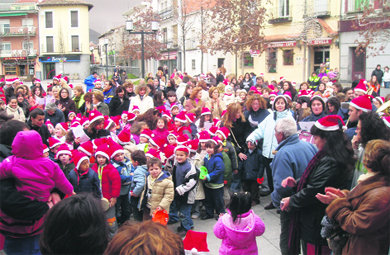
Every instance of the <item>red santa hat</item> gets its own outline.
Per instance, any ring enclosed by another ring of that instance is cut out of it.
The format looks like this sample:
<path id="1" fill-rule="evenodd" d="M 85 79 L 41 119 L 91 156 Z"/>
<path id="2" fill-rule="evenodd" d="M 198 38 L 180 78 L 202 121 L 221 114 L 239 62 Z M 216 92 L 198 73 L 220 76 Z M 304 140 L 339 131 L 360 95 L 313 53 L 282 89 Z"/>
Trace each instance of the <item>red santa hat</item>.
<path id="1" fill-rule="evenodd" d="M 104 137 L 103 138 L 99 138 L 95 139 L 92 141 L 94 149 L 98 149 L 96 148 L 100 146 L 100 145 L 108 143 L 108 138 Z"/>
<path id="2" fill-rule="evenodd" d="M 306 90 L 300 90 L 298 94 L 298 97 L 310 97 L 310 95 L 308 91 Z"/>
<path id="3" fill-rule="evenodd" d="M 186 123 L 187 121 L 187 120 L 186 116 L 184 112 L 180 112 L 177 116 L 176 114 L 175 121 L 183 122 L 181 123 Z"/>
<path id="4" fill-rule="evenodd" d="M 191 254 L 207 254 L 210 252 L 208 248 L 207 241 L 207 233 L 205 232 L 198 232 L 190 230 L 189 229 L 183 241 L 184 249 L 186 253 Z"/>
<path id="5" fill-rule="evenodd" d="M 70 128 L 72 129 L 77 127 L 81 125 L 79 121 L 73 120 L 75 121 L 72 121 Z"/>
<path id="6" fill-rule="evenodd" d="M 121 118 L 128 118 L 128 113 L 130 112 L 126 111 L 123 111 L 121 115 Z"/>
<path id="7" fill-rule="evenodd" d="M 386 126 L 390 128 L 390 116 L 386 116 L 388 117 L 384 117 L 383 120 L 386 125 Z"/>
<path id="8" fill-rule="evenodd" d="M 45 153 L 49 152 L 49 149 L 47 145 L 45 144 L 43 144 L 43 153 Z"/>
<path id="9" fill-rule="evenodd" d="M 287 79 L 283 76 L 280 77 L 280 82 L 285 81 Z"/>
<path id="10" fill-rule="evenodd" d="M 219 145 L 217 144 L 222 144 L 222 140 L 217 136 L 215 136 L 209 141 L 212 141 L 214 144 Z"/>
<path id="11" fill-rule="evenodd" d="M 368 112 L 372 111 L 372 105 L 368 95 L 362 95 L 364 96 L 360 96 L 353 99 L 352 100 L 349 104 L 351 106 L 359 110 L 361 110 L 364 112 Z"/>
<path id="12" fill-rule="evenodd" d="M 166 117 L 169 121 L 173 118 L 172 117 L 169 111 L 165 110 L 162 112 L 162 117 Z"/>
<path id="13" fill-rule="evenodd" d="M 174 151 L 176 154 L 176 151 L 181 151 L 187 153 L 185 154 L 189 154 L 190 152 L 189 148 L 183 145 L 180 145 L 176 147 Z"/>
<path id="14" fill-rule="evenodd" d="M 291 101 L 292 101 L 292 96 L 290 91 L 285 91 L 283 95 L 288 99 Z"/>
<path id="15" fill-rule="evenodd" d="M 199 134 L 198 132 L 199 142 L 204 142 L 204 143 L 209 141 L 211 138 L 210 134 L 206 131 L 201 131 Z"/>
<path id="16" fill-rule="evenodd" d="M 130 111 L 127 115 L 127 119 L 129 119 L 126 121 L 130 122 L 135 120 L 137 116 L 137 115 L 131 112 Z"/>
<path id="17" fill-rule="evenodd" d="M 121 116 L 117 115 L 119 116 L 112 116 L 111 119 L 115 124 L 117 126 L 121 125 L 120 124 L 119 122 L 121 118 Z"/>
<path id="18" fill-rule="evenodd" d="M 380 96 L 378 96 L 373 99 L 376 100 L 381 104 L 383 104 L 385 102 L 385 98 Z"/>
<path id="19" fill-rule="evenodd" d="M 366 83 L 367 83 L 364 79 L 360 79 L 358 85 L 354 88 L 354 92 L 356 91 L 364 93 L 367 93 L 367 88 Z"/>
<path id="20" fill-rule="evenodd" d="M 221 120 L 216 118 L 214 119 L 213 120 L 213 125 L 215 126 L 219 126 L 220 123 L 221 125 Z"/>
<path id="21" fill-rule="evenodd" d="M 54 149 L 53 148 L 62 144 L 64 143 L 59 140 L 53 137 L 49 137 L 48 139 L 49 147 L 50 149 Z"/>
<path id="22" fill-rule="evenodd" d="M 125 151 L 122 146 L 117 143 L 113 142 L 109 145 L 111 145 L 110 148 L 111 159 L 113 159 L 117 154 L 121 153 L 125 153 Z"/>
<path id="23" fill-rule="evenodd" d="M 68 114 L 68 118 L 72 115 L 74 115 L 76 118 L 76 113 L 72 111 L 71 110 Z"/>
<path id="24" fill-rule="evenodd" d="M 41 80 L 39 79 L 35 79 L 34 82 L 34 84 L 39 84 L 37 83 L 41 84 Z"/>
<path id="25" fill-rule="evenodd" d="M 104 129 L 109 130 L 110 126 L 113 124 L 115 125 L 114 121 L 110 118 L 107 118 L 104 123 Z"/>
<path id="26" fill-rule="evenodd" d="M 89 124 L 89 122 L 88 118 L 83 116 L 81 119 L 80 123 L 84 128 L 84 126 Z"/>
<path id="27" fill-rule="evenodd" d="M 71 156 L 72 156 L 71 150 L 70 150 L 68 145 L 66 144 L 61 144 L 55 156 L 55 159 L 58 159 L 60 155 L 65 154 Z"/>
<path id="28" fill-rule="evenodd" d="M 179 137 L 177 139 L 177 144 L 182 144 L 188 141 L 189 139 L 188 135 L 184 134 L 183 135 L 179 135 Z"/>
<path id="29" fill-rule="evenodd" d="M 195 153 L 198 149 L 199 145 L 199 139 L 193 139 L 195 140 L 191 140 L 184 143 L 183 146 L 187 147 L 190 151 Z"/>
<path id="30" fill-rule="evenodd" d="M 89 117 L 89 123 L 90 125 L 94 122 L 100 119 L 103 119 L 104 121 L 104 116 L 98 111 L 96 110 L 94 110 L 90 112 Z"/>
<path id="31" fill-rule="evenodd" d="M 218 128 L 219 127 L 214 126 L 210 127 L 207 131 L 211 136 L 215 136 L 216 132 L 218 129 Z"/>
<path id="32" fill-rule="evenodd" d="M 150 140 L 153 133 L 150 129 L 145 129 L 141 132 L 140 137 L 144 137 L 148 139 L 149 140 Z"/>
<path id="33" fill-rule="evenodd" d="M 57 127 L 57 126 L 61 128 L 63 131 L 67 132 L 69 130 L 68 123 L 62 122 L 63 123 L 59 123 L 55 126 Z"/>
<path id="34" fill-rule="evenodd" d="M 45 122 L 45 124 L 47 127 L 51 126 L 54 130 L 54 126 L 49 119 Z"/>
<path id="35" fill-rule="evenodd" d="M 109 161 L 111 157 L 110 152 L 111 154 L 111 145 L 107 143 L 105 143 L 100 145 L 99 145 L 96 150 L 95 154 L 96 158 L 99 154 L 100 155 L 108 159 Z"/>
<path id="36" fill-rule="evenodd" d="M 101 80 L 100 79 L 96 79 L 93 83 L 93 84 L 100 83 L 101 83 Z"/>
<path id="37" fill-rule="evenodd" d="M 268 84 L 268 88 L 272 91 L 276 90 L 275 89 L 274 85 L 270 84 L 269 86 Z"/>
<path id="38" fill-rule="evenodd" d="M 172 105 L 171 105 L 170 109 L 171 113 L 173 109 L 176 108 L 180 109 L 179 105 L 175 103 Z"/>
<path id="39" fill-rule="evenodd" d="M 129 144 L 131 141 L 131 133 L 129 128 L 125 128 L 118 134 L 117 139 L 119 143 L 119 144 L 124 145 Z"/>
<path id="40" fill-rule="evenodd" d="M 259 76 L 260 77 L 264 77 L 264 73 L 260 73 Z"/>
<path id="41" fill-rule="evenodd" d="M 171 145 L 165 144 L 162 150 L 162 151 L 167 159 L 171 158 L 174 154 L 175 146 Z"/>
<path id="42" fill-rule="evenodd" d="M 179 137 L 179 133 L 175 132 L 177 131 L 172 131 L 174 132 L 169 133 L 167 137 L 172 136 L 176 139 Z"/>
<path id="43" fill-rule="evenodd" d="M 343 126 L 345 125 L 341 117 L 337 115 L 328 115 L 316 121 L 314 125 L 319 129 L 325 131 L 335 131 L 341 129 L 340 124 Z"/>
<path id="44" fill-rule="evenodd" d="M 227 112 L 227 110 L 223 110 L 225 111 L 222 111 L 221 115 L 221 119 Z"/>
<path id="45" fill-rule="evenodd" d="M 230 132 L 228 128 L 226 127 L 220 127 L 216 132 L 216 134 L 221 134 L 224 138 L 226 140 L 230 134 Z"/>
<path id="46" fill-rule="evenodd" d="M 93 154 L 94 150 L 92 141 L 89 140 L 89 141 L 82 143 L 77 149 L 82 152 L 86 154 L 87 156 L 91 157 Z"/>
<path id="47" fill-rule="evenodd" d="M 204 107 L 202 109 L 201 116 L 207 115 L 211 115 L 211 112 L 208 108 Z"/>
<path id="48" fill-rule="evenodd" d="M 157 158 L 161 160 L 160 153 L 160 151 L 156 149 L 152 148 L 151 147 L 145 155 L 147 157 L 153 158 Z"/>
<path id="49" fill-rule="evenodd" d="M 5 83 L 5 79 L 3 78 L 1 78 L 0 81 L 0 83 Z"/>
<path id="50" fill-rule="evenodd" d="M 72 153 L 73 164 L 74 163 L 76 169 L 79 169 L 80 167 L 80 166 L 84 160 L 88 160 L 89 163 L 89 157 L 85 154 L 77 150 L 73 150 Z"/>
<path id="51" fill-rule="evenodd" d="M 134 105 L 131 111 L 133 113 L 137 112 L 140 113 L 140 110 L 138 106 Z"/>
<path id="52" fill-rule="evenodd" d="M 185 113 L 187 121 L 191 123 L 195 122 L 196 116 L 196 114 L 188 112 L 186 113 Z"/>
<path id="53" fill-rule="evenodd" d="M 159 149 L 163 147 L 166 142 L 166 140 L 167 139 L 163 138 L 157 136 L 153 133 L 152 132 L 151 139 L 149 141 L 151 144 L 159 148 Z"/>

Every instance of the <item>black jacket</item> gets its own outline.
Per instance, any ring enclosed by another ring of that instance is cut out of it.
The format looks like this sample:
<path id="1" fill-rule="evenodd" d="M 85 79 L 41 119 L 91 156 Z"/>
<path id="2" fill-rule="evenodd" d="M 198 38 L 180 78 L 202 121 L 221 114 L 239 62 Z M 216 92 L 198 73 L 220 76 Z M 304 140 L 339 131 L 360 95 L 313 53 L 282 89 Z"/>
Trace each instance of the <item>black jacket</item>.
<path id="1" fill-rule="evenodd" d="M 100 130 L 95 130 L 92 132 L 90 132 L 86 129 L 84 129 L 85 134 L 88 135 L 88 136 L 91 140 L 99 138 L 101 138 L 105 137 L 110 136 L 110 132 L 109 131 L 104 129 Z"/>
<path id="2" fill-rule="evenodd" d="M 97 173 L 95 172 L 90 168 L 87 173 L 83 175 L 79 175 L 75 170 L 70 171 L 68 178 L 69 181 L 72 185 L 76 193 L 80 193 L 85 192 L 90 193 L 95 196 L 95 197 L 101 199 L 100 182 Z"/>
<path id="3" fill-rule="evenodd" d="M 231 134 L 228 138 L 228 139 L 234 146 L 237 153 L 244 152 L 246 151 L 246 139 L 250 133 L 251 132 L 251 128 L 248 121 L 243 122 L 241 119 L 237 119 L 233 124 L 232 128 L 231 129 L 230 128 Z"/>
<path id="4" fill-rule="evenodd" d="M 123 98 L 123 102 L 122 103 L 120 99 L 116 94 L 111 100 L 109 104 L 109 108 L 110 116 L 116 116 L 121 115 L 123 111 L 128 111 L 130 102 L 128 98 L 126 96 Z"/>
<path id="5" fill-rule="evenodd" d="M 45 111 L 45 120 L 46 122 L 49 118 L 50 122 L 53 124 L 54 128 L 58 123 L 65 122 L 65 118 L 64 114 L 60 109 L 56 109 L 53 115 L 49 115 L 45 109 L 44 113 Z"/>
<path id="6" fill-rule="evenodd" d="M 329 156 L 324 156 L 319 162 L 308 178 L 304 188 L 290 197 L 290 207 L 294 210 L 298 210 L 299 214 L 299 226 L 301 235 L 301 239 L 312 244 L 323 245 L 327 244 L 326 240 L 322 238 L 320 234 L 321 228 L 321 221 L 325 213 L 326 205 L 320 202 L 315 196 L 318 193 L 324 194 L 325 187 L 333 187 L 341 189 L 346 189 L 350 187 L 351 180 L 350 175 L 345 173 L 345 166 L 337 165 L 336 161 Z"/>
<path id="7" fill-rule="evenodd" d="M 249 180 L 256 181 L 257 179 L 262 177 L 264 172 L 264 165 L 263 160 L 262 153 L 260 149 L 256 148 L 252 153 L 247 152 L 244 154 L 248 157 L 247 158 L 246 160 L 240 160 L 238 166 L 239 164 L 239 171 L 242 180 Z"/>
<path id="8" fill-rule="evenodd" d="M 41 136 L 43 143 L 49 146 L 48 139 L 50 137 L 50 133 L 46 125 L 44 124 L 43 123 L 41 127 L 35 126 L 33 126 L 30 119 L 27 122 L 27 124 L 30 129 L 30 130 L 34 130 L 38 132 Z"/>

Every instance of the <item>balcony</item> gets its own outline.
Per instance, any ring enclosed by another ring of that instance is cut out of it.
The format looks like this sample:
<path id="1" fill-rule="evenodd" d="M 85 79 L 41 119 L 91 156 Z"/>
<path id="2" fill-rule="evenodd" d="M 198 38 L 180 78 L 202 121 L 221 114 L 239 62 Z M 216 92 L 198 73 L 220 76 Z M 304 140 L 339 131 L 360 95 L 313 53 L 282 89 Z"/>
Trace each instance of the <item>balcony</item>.
<path id="1" fill-rule="evenodd" d="M 1 50 L 0 53 L 0 57 L 3 58 L 10 58 L 23 57 L 27 57 L 27 50 Z M 37 56 L 37 50 L 35 49 L 31 49 L 29 52 L 28 56 L 31 57 L 33 57 Z"/>
<path id="2" fill-rule="evenodd" d="M 159 11 L 159 15 L 163 21 L 164 20 L 165 20 L 173 17 L 174 13 L 175 13 L 173 7 L 168 7 L 170 8 L 166 8 Z"/>
<path id="3" fill-rule="evenodd" d="M 7 27 L 4 26 L 0 27 L 0 36 L 3 37 L 11 37 L 30 36 L 35 36 L 36 34 L 36 27 L 31 26 L 11 27 Z"/>

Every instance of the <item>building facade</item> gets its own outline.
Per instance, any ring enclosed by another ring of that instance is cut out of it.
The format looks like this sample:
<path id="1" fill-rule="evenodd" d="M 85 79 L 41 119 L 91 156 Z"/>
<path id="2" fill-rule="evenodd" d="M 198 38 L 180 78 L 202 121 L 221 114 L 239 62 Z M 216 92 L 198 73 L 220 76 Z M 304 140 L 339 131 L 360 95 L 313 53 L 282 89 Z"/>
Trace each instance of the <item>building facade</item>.
<path id="1" fill-rule="evenodd" d="M 35 74 L 39 69 L 38 54 L 39 56 L 38 15 L 38 10 L 35 3 L 30 1 L 18 1 L 12 2 L 0 3 L 0 75 L 6 76 L 7 78 L 16 76 L 26 78 Z"/>
<path id="2" fill-rule="evenodd" d="M 90 3 L 80 0 L 45 0 L 38 3 L 39 11 L 39 21 L 40 53 L 39 61 L 41 65 L 41 79 L 52 79 L 53 76 L 61 73 L 68 76 L 72 79 L 83 79 L 89 75 L 90 71 L 90 58 L 89 35 L 89 19 L 88 12 L 93 7 Z"/>

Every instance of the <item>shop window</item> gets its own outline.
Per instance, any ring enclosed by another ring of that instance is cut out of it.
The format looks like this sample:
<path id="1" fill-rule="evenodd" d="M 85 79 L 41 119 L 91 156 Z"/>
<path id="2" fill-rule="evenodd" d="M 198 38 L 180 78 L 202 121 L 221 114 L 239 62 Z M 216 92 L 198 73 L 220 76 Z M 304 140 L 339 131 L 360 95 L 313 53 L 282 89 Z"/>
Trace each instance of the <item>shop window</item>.
<path id="1" fill-rule="evenodd" d="M 80 51 L 79 44 L 79 36 L 75 35 L 77 36 L 72 36 L 72 52 L 78 52 Z"/>
<path id="2" fill-rule="evenodd" d="M 246 67 L 253 67 L 254 65 L 254 60 L 250 53 L 251 52 L 244 52 L 243 55 L 243 66 Z"/>
<path id="3" fill-rule="evenodd" d="M 53 36 L 47 36 L 46 39 L 46 52 L 54 52 L 54 44 L 53 40 L 54 42 Z"/>
<path id="4" fill-rule="evenodd" d="M 45 12 L 45 27 L 48 28 L 53 28 L 53 13 L 51 12 Z"/>
<path id="5" fill-rule="evenodd" d="M 5 65 L 5 75 L 17 75 L 17 72 L 16 65 Z"/>
<path id="6" fill-rule="evenodd" d="M 267 52 L 267 69 L 269 73 L 276 73 L 277 61 L 277 49 L 273 48 L 269 48 Z"/>
<path id="7" fill-rule="evenodd" d="M 71 27 L 78 27 L 78 11 L 71 11 Z"/>
<path id="8" fill-rule="evenodd" d="M 294 54 L 293 50 L 283 50 L 283 65 L 293 65 L 294 63 Z"/>

